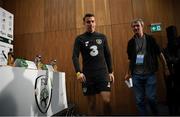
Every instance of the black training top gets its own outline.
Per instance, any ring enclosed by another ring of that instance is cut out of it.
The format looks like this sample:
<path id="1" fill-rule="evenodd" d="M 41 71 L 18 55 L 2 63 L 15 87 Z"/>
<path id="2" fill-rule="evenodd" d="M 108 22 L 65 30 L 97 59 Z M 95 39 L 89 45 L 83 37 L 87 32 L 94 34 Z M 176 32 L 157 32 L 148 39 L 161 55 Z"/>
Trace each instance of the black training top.
<path id="1" fill-rule="evenodd" d="M 91 33 L 86 32 L 78 36 L 77 37 L 74 44 L 73 55 L 72 60 L 73 58 L 73 62 L 76 72 L 82 72 L 80 68 L 79 59 L 79 54 L 81 53 L 83 61 L 83 71 L 95 71 L 103 69 L 107 69 L 108 68 L 109 73 L 112 73 L 112 68 L 111 57 L 107 41 L 106 36 L 100 33 L 95 32 Z"/>

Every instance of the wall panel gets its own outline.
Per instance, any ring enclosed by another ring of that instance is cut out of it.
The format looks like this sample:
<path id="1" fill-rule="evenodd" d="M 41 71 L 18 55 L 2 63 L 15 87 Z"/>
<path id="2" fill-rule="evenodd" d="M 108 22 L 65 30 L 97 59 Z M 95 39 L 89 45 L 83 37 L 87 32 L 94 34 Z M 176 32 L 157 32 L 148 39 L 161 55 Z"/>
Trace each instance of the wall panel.
<path id="1" fill-rule="evenodd" d="M 110 17 L 109 4 L 109 0 L 76 0 L 76 27 L 78 28 L 82 28 L 83 26 L 83 19 L 82 19 L 85 13 L 94 13 L 96 17 L 96 23 L 98 26 L 105 25 L 109 25 L 111 24 Z"/>
<path id="2" fill-rule="evenodd" d="M 75 0 L 44 0 L 45 2 L 45 31 L 54 31 L 68 29 L 74 29 L 75 27 Z"/>
<path id="3" fill-rule="evenodd" d="M 150 1 L 146 0 L 145 3 L 147 7 L 147 14 L 148 14 L 147 18 L 148 18 L 146 23 L 148 24 L 146 25 L 150 25 L 152 23 L 162 23 L 162 31 L 160 32 L 152 33 L 150 33 L 156 37 L 157 41 L 160 45 L 161 47 L 165 47 L 167 43 L 166 32 L 166 27 L 167 27 L 174 24 L 174 18 L 173 14 L 172 1 L 170 0 L 152 0 Z"/>
<path id="4" fill-rule="evenodd" d="M 129 23 L 133 17 L 132 1 L 130 0 L 110 0 L 110 8 L 111 24 L 113 24 L 114 26 L 114 24 Z"/>
<path id="5" fill-rule="evenodd" d="M 14 45 L 14 49 L 16 58 L 24 58 L 30 60 L 32 60 L 33 61 L 36 55 L 39 53 L 41 54 L 43 50 L 42 51 L 42 47 L 41 43 L 43 42 L 44 34 L 42 33 L 38 34 L 34 34 L 28 35 L 29 34 L 23 35 L 15 35 Z M 41 55 L 44 56 L 46 55 Z"/>
<path id="6" fill-rule="evenodd" d="M 44 30 L 44 0 L 34 0 L 36 1 L 29 0 L 23 1 L 25 0 L 12 0 L 14 1 L 9 0 L 4 2 L 4 6 L 12 12 L 15 16 L 15 21 L 14 19 L 15 27 L 15 32 L 13 33 L 17 34 L 34 33 L 43 32 Z"/>
<path id="7" fill-rule="evenodd" d="M 147 11 L 147 22 L 151 23 L 156 22 L 156 23 L 159 22 L 163 23 L 164 27 L 168 27 L 166 26 L 169 25 L 173 24 L 174 20 L 173 17 L 172 2 L 171 0 L 145 0 L 145 3 Z"/>
<path id="8" fill-rule="evenodd" d="M 109 4 L 109 0 L 95 0 L 95 8 L 96 22 L 98 26 L 105 25 L 110 25 L 111 24 L 110 13 L 109 6 L 110 8 Z"/>
<path id="9" fill-rule="evenodd" d="M 147 14 L 146 5 L 145 4 L 145 0 L 132 0 L 132 3 L 133 7 L 132 5 L 133 11 L 133 17 L 136 18 L 142 18 L 146 23 Z"/>

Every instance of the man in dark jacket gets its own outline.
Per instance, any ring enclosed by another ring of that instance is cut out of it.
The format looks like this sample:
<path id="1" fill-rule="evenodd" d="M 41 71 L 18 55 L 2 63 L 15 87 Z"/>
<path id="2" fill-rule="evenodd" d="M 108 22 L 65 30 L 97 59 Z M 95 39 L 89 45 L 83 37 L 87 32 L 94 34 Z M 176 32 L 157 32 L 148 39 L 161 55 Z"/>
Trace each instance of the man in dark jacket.
<path id="1" fill-rule="evenodd" d="M 125 77 L 126 80 L 132 77 L 133 85 L 133 89 L 136 99 L 136 104 L 140 115 L 147 115 L 146 103 L 145 98 L 146 97 L 152 111 L 153 115 L 157 115 L 158 113 L 156 95 L 156 81 L 155 72 L 157 71 L 158 67 L 158 57 L 161 57 L 163 61 L 165 68 L 167 68 L 167 65 L 164 57 L 160 50 L 159 46 L 158 45 L 153 37 L 143 32 L 144 23 L 142 19 L 136 19 L 132 21 L 131 26 L 134 33 L 134 36 L 129 40 L 127 50 L 128 57 L 129 63 L 129 67 Z M 165 72 L 168 73 L 168 72 L 169 71 Z"/>

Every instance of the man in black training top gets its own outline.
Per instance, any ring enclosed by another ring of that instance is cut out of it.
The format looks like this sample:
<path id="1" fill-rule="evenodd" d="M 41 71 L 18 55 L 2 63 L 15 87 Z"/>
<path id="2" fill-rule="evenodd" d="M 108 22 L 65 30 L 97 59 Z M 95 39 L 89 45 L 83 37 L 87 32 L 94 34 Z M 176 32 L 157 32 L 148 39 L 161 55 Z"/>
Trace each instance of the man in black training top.
<path id="1" fill-rule="evenodd" d="M 75 40 L 73 52 L 73 58 L 72 56 L 74 66 L 76 71 L 77 79 L 78 80 L 82 82 L 82 87 L 83 93 L 86 97 L 87 95 L 88 103 L 88 114 L 91 115 L 95 115 L 96 113 L 96 94 L 100 94 L 102 98 L 103 102 L 103 108 L 104 114 L 110 114 L 111 110 L 110 105 L 110 96 L 111 84 L 110 82 L 114 83 L 114 77 L 112 67 L 111 57 L 106 37 L 105 35 L 97 32 L 95 32 L 95 27 L 96 25 L 95 20 L 95 16 L 92 14 L 87 14 L 86 13 L 83 19 L 83 22 L 86 29 L 85 33 L 82 34 L 78 36 Z M 80 52 L 82 56 L 82 70 L 81 70 L 79 62 L 79 56 Z"/>

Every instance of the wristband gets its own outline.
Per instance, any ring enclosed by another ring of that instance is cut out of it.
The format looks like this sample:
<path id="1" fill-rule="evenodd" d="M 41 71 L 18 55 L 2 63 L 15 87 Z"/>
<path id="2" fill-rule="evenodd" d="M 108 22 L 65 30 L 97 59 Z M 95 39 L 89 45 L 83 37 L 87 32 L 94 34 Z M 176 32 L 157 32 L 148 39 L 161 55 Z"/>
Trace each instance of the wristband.
<path id="1" fill-rule="evenodd" d="M 79 77 L 81 73 L 79 71 L 78 73 L 77 71 L 76 76 Z"/>

